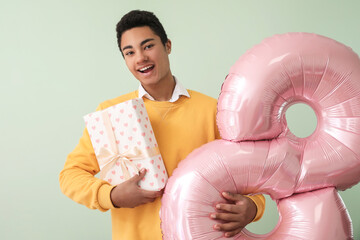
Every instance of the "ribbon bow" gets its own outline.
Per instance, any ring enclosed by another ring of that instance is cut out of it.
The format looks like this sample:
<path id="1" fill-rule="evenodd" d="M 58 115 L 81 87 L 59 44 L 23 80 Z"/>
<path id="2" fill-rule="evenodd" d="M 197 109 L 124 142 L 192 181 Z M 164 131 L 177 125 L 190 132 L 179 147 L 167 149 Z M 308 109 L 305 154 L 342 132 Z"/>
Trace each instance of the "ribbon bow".
<path id="1" fill-rule="evenodd" d="M 130 178 L 130 173 L 128 168 L 129 166 L 133 168 L 134 170 L 138 171 L 140 170 L 132 161 L 144 159 L 151 156 L 147 154 L 137 147 L 135 147 L 125 152 L 120 154 L 116 152 L 111 151 L 111 149 L 103 147 L 100 147 L 98 152 L 97 153 L 97 157 L 101 172 L 100 173 L 100 178 L 104 179 L 105 176 L 108 171 L 112 168 L 114 164 L 119 163 L 120 163 L 121 168 L 123 173 L 126 180 Z M 154 156 L 157 155 L 156 153 Z"/>
<path id="2" fill-rule="evenodd" d="M 144 159 L 155 156 L 160 154 L 159 148 L 155 147 L 150 149 L 142 150 L 136 146 L 122 153 L 119 153 L 116 144 L 114 133 L 112 130 L 112 126 L 107 112 L 103 110 L 102 114 L 102 118 L 104 122 L 105 129 L 109 138 L 109 145 L 106 147 L 100 147 L 96 152 L 97 158 L 101 172 L 100 173 L 100 178 L 105 179 L 106 175 L 111 168 L 118 162 L 120 163 L 122 171 L 126 180 L 130 178 L 130 173 L 128 167 L 132 167 L 134 170 L 139 171 L 138 167 L 131 161 Z"/>

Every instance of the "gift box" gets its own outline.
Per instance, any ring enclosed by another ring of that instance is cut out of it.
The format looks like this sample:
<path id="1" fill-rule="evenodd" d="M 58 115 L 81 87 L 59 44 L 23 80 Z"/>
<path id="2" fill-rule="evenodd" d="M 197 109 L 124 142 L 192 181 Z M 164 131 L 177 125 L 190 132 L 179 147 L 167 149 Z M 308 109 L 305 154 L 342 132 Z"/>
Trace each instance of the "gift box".
<path id="1" fill-rule="evenodd" d="M 155 137 L 151 124 L 142 99 L 134 99 L 112 106 L 101 111 L 94 112 L 84 116 L 85 123 L 100 167 L 100 178 L 107 181 L 112 185 L 116 185 L 130 178 L 136 174 L 143 168 L 148 169 L 145 177 L 139 182 L 139 186 L 144 189 L 155 191 L 162 189 L 165 185 L 168 177 Z"/>

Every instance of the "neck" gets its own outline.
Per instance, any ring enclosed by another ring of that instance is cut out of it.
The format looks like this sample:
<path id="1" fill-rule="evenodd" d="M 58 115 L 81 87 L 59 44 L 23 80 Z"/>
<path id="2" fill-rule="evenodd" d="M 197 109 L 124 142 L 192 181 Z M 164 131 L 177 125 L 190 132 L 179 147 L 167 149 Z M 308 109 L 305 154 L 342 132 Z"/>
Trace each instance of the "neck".
<path id="1" fill-rule="evenodd" d="M 148 85 L 146 86 L 142 85 L 145 90 L 157 101 L 169 101 L 173 93 L 175 86 L 175 81 L 172 75 L 168 78 L 166 80 L 159 83 L 155 85 Z"/>

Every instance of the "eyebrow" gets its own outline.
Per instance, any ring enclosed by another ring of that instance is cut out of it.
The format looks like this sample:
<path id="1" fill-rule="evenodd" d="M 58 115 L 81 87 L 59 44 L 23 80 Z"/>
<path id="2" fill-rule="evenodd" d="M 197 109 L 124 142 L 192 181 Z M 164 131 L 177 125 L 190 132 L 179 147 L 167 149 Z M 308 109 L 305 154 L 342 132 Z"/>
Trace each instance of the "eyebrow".
<path id="1" fill-rule="evenodd" d="M 149 38 L 144 40 L 140 43 L 140 46 L 142 46 L 148 42 L 151 41 L 156 40 L 153 38 Z M 126 46 L 121 50 L 123 51 L 127 49 L 131 49 L 134 47 L 132 45 L 128 45 Z"/>

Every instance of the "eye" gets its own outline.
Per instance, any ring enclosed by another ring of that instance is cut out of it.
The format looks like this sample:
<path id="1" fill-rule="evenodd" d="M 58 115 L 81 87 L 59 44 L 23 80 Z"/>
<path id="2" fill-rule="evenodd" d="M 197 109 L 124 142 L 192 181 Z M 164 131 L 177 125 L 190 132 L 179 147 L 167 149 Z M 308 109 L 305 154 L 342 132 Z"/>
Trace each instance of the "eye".
<path id="1" fill-rule="evenodd" d="M 129 52 L 125 52 L 126 57 L 127 56 L 130 56 L 134 54 L 134 52 L 132 51 L 127 51 Z"/>
<path id="2" fill-rule="evenodd" d="M 145 50 L 148 49 L 152 48 L 154 45 L 155 44 L 148 44 L 150 45 L 146 45 L 144 48 Z"/>

